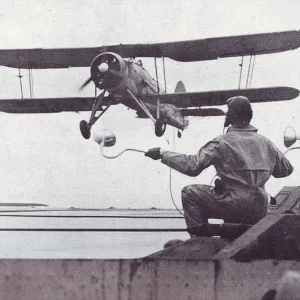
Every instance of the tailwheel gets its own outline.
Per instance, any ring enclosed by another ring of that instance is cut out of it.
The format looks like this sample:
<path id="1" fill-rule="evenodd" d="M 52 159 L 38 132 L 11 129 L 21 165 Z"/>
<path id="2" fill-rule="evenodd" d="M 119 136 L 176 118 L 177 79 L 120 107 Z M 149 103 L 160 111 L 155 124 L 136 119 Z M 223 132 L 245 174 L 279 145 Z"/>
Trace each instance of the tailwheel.
<path id="1" fill-rule="evenodd" d="M 80 123 L 80 130 L 82 135 L 85 139 L 89 139 L 91 135 L 91 127 L 88 123 L 87 121 L 83 120 Z"/>
<path id="2" fill-rule="evenodd" d="M 179 129 L 177 133 L 178 138 L 181 138 L 182 137 L 182 133 Z"/>
<path id="3" fill-rule="evenodd" d="M 159 120 L 156 120 L 155 125 L 155 133 L 157 137 L 161 137 L 164 133 L 166 129 L 166 125 L 167 126 L 165 121 L 161 119 L 157 119 Z"/>

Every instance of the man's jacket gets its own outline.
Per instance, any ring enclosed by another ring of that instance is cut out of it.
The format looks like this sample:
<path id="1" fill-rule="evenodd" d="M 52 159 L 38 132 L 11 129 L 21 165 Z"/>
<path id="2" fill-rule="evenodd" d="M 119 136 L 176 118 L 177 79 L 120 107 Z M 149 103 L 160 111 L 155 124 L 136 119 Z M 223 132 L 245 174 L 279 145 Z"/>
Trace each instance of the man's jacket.
<path id="1" fill-rule="evenodd" d="M 250 125 L 240 128 L 234 127 L 230 127 L 226 134 L 220 136 L 209 142 L 200 149 L 196 155 L 186 155 L 167 151 L 162 154 L 162 162 L 168 166 L 184 174 L 191 176 L 198 176 L 203 170 L 212 165 L 216 168 L 217 173 L 224 185 L 227 193 L 219 200 L 237 202 L 241 196 L 242 191 L 256 190 L 260 190 L 262 197 L 266 199 L 267 195 L 264 191 L 264 185 L 271 175 L 277 178 L 287 176 L 291 174 L 293 170 L 292 165 L 270 140 L 263 136 L 257 133 L 257 129 Z M 266 206 L 266 200 L 263 205 Z"/>

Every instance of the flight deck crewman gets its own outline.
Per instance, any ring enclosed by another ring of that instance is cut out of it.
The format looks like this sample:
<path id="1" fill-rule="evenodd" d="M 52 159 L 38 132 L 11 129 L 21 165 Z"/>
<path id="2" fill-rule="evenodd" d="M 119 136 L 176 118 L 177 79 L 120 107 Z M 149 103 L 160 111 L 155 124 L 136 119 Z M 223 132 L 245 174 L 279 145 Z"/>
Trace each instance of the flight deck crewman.
<path id="1" fill-rule="evenodd" d="M 186 155 L 168 151 L 164 151 L 159 148 L 150 149 L 145 155 L 155 160 L 160 159 L 166 165 L 184 174 L 191 176 L 196 176 L 209 166 L 214 166 L 220 179 L 215 181 L 215 187 L 204 185 L 189 185 L 182 189 L 182 201 L 186 224 L 188 229 L 194 226 L 208 222 L 208 218 L 217 218 L 232 223 L 255 224 L 267 214 L 268 196 L 265 190 L 265 184 L 272 174 L 276 178 L 285 177 L 291 174 L 293 170 L 292 165 L 270 140 L 257 133 L 257 129 L 249 124 L 252 118 L 252 110 L 251 105 L 247 98 L 242 96 L 237 96 L 227 100 L 228 107 L 224 127 L 231 125 L 225 134 L 217 137 L 209 142 L 200 149 L 196 155 Z"/>

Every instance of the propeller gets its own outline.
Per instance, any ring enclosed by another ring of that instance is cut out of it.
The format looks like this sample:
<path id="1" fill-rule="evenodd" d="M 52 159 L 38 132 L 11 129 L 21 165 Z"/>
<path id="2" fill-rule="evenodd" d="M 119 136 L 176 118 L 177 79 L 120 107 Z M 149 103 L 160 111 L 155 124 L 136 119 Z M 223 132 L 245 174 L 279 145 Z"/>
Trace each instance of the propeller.
<path id="1" fill-rule="evenodd" d="M 97 88 L 102 89 L 106 89 L 117 85 L 121 80 L 123 75 L 120 73 L 121 69 L 121 59 L 116 56 L 118 54 L 108 53 L 104 53 L 97 56 L 93 61 L 91 65 L 91 75 L 81 86 L 78 90 L 82 90 L 92 81 L 94 82 Z"/>
<path id="2" fill-rule="evenodd" d="M 92 80 L 92 78 L 90 77 L 79 87 L 79 91 L 82 91 Z"/>

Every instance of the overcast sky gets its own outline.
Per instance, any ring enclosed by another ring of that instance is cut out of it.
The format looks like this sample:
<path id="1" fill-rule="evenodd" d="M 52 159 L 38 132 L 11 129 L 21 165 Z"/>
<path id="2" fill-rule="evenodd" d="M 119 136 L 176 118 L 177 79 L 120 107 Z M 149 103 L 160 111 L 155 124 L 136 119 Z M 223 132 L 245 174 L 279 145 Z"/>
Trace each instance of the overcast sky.
<path id="1" fill-rule="evenodd" d="M 295 1 L 138 1 L 70 1 L 2 1 L 0 16 L 0 49 L 26 48 L 85 47 L 124 43 L 141 43 L 160 42 L 300 29 L 299 13 L 300 2 Z M 1 202 L 39 202 L 58 207 L 122 207 L 141 208 L 158 207 L 167 208 L 172 207 L 169 190 L 169 168 L 146 158 L 142 154 L 128 153 L 115 160 L 108 160 L 100 156 L 99 149 L 92 139 L 87 141 L 82 138 L 79 129 L 79 120 L 88 119 L 89 113 L 72 113 L 40 115 L 11 115 L 0 113 L 1 159 Z M 106 128 L 116 133 L 117 145 L 107 151 L 113 154 L 126 147 L 137 147 L 143 149 L 158 146 L 192 154 L 210 139 L 222 133 L 224 117 L 210 118 L 191 118 L 191 124 L 180 140 L 173 138 L 173 130 L 167 129 L 166 138 L 155 138 L 153 124 L 148 120 L 135 119 L 135 113 L 122 106 L 110 108 L 94 129 Z M 227 58 L 213 61 L 190 63 L 180 63 L 167 59 L 166 64 L 168 92 L 173 91 L 178 80 L 183 80 L 188 91 L 197 91 L 238 88 L 240 58 Z M 300 49 L 283 53 L 257 56 L 251 87 L 282 86 L 300 87 L 299 73 Z M 82 92 L 78 93 L 78 87 L 89 77 L 89 68 L 75 68 L 62 70 L 33 70 L 35 97 L 93 96 L 92 85 Z M 300 103 L 298 99 L 287 102 L 253 105 L 254 114 L 253 125 L 259 128 L 259 132 L 267 136 L 284 151 L 282 137 L 285 126 L 294 125 L 300 133 L 299 108 Z M 20 88 L 16 69 L 0 67 L 0 99 L 20 97 Z M 210 183 L 215 171 L 211 168 L 196 178 L 192 178 L 172 172 L 172 189 L 176 203 L 181 207 L 180 190 L 184 185 L 196 183 Z M 296 169 L 292 176 L 279 180 L 271 179 L 267 188 L 273 196 L 285 185 L 297 185 L 299 176 L 299 152 L 287 154 Z M 22 69 L 24 94 L 29 97 L 28 71 Z M 154 77 L 154 59 L 143 59 L 145 66 Z M 245 86 L 246 71 L 243 75 L 243 86 Z M 162 71 L 160 62 L 160 77 L 162 82 Z"/>

